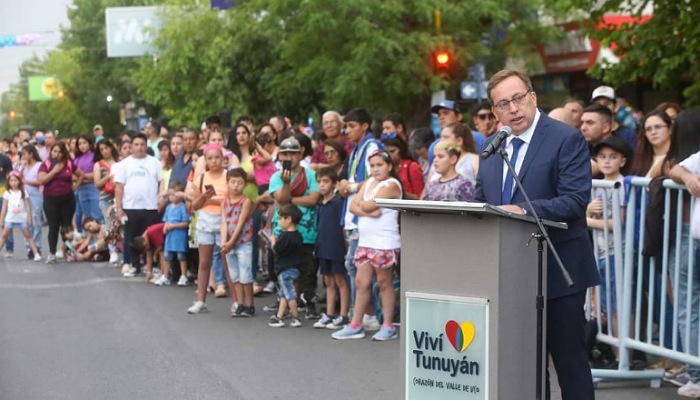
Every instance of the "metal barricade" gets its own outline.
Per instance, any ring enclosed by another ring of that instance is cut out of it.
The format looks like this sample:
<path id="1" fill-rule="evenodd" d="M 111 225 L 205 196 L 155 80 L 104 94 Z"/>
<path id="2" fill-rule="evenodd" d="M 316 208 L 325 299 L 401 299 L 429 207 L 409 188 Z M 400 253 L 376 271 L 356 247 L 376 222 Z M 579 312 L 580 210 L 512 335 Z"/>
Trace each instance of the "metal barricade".
<path id="1" fill-rule="evenodd" d="M 624 221 L 615 212 L 621 209 L 614 204 L 618 196 L 613 196 L 612 215 L 613 227 L 611 232 L 606 225 L 602 233 L 606 237 L 613 236 L 615 267 L 613 272 L 609 267 L 610 263 L 606 262 L 604 287 L 606 295 L 606 313 L 609 327 L 613 320 L 611 288 L 614 284 L 617 295 L 617 310 L 623 310 L 615 315 L 619 332 L 615 335 L 610 328 L 606 333 L 598 333 L 598 341 L 617 347 L 619 364 L 616 370 L 592 369 L 593 378 L 608 380 L 631 379 L 649 379 L 652 387 L 659 388 L 664 373 L 663 369 L 638 371 L 630 370 L 629 355 L 634 350 L 700 367 L 698 324 L 698 314 L 700 306 L 700 279 L 695 276 L 695 246 L 690 235 L 689 218 L 695 199 L 688 196 L 685 187 L 668 180 L 664 180 L 663 241 L 660 260 L 643 255 L 650 182 L 650 178 L 628 177 L 629 190 Z M 612 190 L 601 181 L 594 181 L 593 188 Z M 596 294 L 596 315 L 601 316 L 599 290 Z M 599 317 L 598 328 L 602 332 L 602 324 Z M 611 271 L 615 277 L 615 283 L 611 282 Z M 621 234 L 624 230 L 624 243 Z M 602 215 L 605 220 L 610 216 Z"/>

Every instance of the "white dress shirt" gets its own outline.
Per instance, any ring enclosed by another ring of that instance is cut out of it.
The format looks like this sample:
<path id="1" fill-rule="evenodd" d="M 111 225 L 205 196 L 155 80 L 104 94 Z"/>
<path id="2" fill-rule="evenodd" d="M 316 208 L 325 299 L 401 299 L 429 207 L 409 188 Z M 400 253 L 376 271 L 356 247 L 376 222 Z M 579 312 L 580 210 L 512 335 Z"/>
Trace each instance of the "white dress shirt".
<path id="1" fill-rule="evenodd" d="M 512 142 L 516 137 L 520 139 L 524 142 L 521 146 L 518 153 L 518 158 L 514 166 L 517 175 L 519 175 L 520 170 L 534 132 L 541 115 L 539 109 L 536 109 L 535 117 L 531 126 L 524 132 L 518 136 L 514 135 L 509 136 L 506 140 L 505 147 L 509 160 L 512 158 L 513 148 Z M 505 160 L 503 163 L 502 184 L 502 189 L 503 189 L 508 170 Z M 514 183 L 513 190 L 515 190 L 516 186 Z"/>

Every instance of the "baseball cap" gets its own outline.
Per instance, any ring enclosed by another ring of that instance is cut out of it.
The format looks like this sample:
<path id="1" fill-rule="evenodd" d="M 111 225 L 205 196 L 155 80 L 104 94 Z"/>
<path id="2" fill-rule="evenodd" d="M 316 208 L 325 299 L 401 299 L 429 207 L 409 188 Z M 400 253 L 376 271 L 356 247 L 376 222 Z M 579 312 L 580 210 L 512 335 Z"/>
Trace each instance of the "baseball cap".
<path id="1" fill-rule="evenodd" d="M 615 95 L 615 91 L 612 87 L 608 86 L 598 86 L 592 93 L 591 101 L 592 99 L 592 101 L 600 97 L 606 98 L 614 101 L 616 99 Z"/>
<path id="2" fill-rule="evenodd" d="M 624 155 L 627 159 L 631 158 L 631 150 L 624 140 L 616 136 L 610 135 L 604 140 L 594 146 L 594 154 L 597 155 L 602 148 L 608 147 Z"/>
<path id="3" fill-rule="evenodd" d="M 437 114 L 438 113 L 440 109 L 446 109 L 454 111 L 458 113 L 462 113 L 461 112 L 454 102 L 454 101 L 449 100 L 445 100 L 436 105 L 432 106 L 431 111 L 431 113 Z"/>
<path id="4" fill-rule="evenodd" d="M 44 144 L 45 143 L 45 139 L 43 135 L 39 136 L 37 136 L 35 140 L 36 140 L 36 142 L 40 144 Z"/>
<path id="5" fill-rule="evenodd" d="M 96 124 L 93 128 L 93 130 L 92 128 L 93 132 L 98 129 L 103 130 L 103 128 L 100 124 Z"/>
<path id="6" fill-rule="evenodd" d="M 281 142 L 280 147 L 278 152 L 280 153 L 289 152 L 300 152 L 301 150 L 301 146 L 299 142 L 296 138 L 292 137 L 290 137 L 285 139 Z"/>

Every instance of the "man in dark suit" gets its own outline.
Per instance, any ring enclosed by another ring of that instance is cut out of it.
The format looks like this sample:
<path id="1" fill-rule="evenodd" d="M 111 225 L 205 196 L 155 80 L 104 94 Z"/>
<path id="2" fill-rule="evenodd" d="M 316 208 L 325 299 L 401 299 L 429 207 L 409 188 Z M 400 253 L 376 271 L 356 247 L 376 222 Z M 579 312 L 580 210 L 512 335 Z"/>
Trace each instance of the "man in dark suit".
<path id="1" fill-rule="evenodd" d="M 568 230 L 549 230 L 551 239 L 574 283 L 573 288 L 567 285 L 551 252 L 548 253 L 547 274 L 547 349 L 552 358 L 562 391 L 563 400 L 594 400 L 593 383 L 584 347 L 584 305 L 586 289 L 600 282 L 587 233 L 585 210 L 590 200 L 591 174 L 588 147 L 584 138 L 575 128 L 552 119 L 537 109 L 537 96 L 527 75 L 519 71 L 503 70 L 494 75 L 489 82 L 487 91 L 492 110 L 500 122 L 512 128 L 512 135 L 504 141 L 505 149 L 511 159 L 537 214 L 543 218 L 568 223 Z M 475 200 L 497 205 L 510 212 L 520 214 L 531 214 L 521 191 L 517 189 L 502 159 L 496 155 L 482 161 L 478 172 Z M 546 390 L 546 399 L 550 398 L 549 379 Z"/>

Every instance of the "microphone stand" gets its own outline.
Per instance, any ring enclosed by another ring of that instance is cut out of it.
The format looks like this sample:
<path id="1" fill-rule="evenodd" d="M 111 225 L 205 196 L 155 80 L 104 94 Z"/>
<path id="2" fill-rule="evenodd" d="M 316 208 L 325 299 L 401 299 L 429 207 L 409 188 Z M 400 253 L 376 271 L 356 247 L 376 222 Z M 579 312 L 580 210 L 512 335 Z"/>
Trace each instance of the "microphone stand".
<path id="1" fill-rule="evenodd" d="M 536 238 L 538 242 L 538 259 L 536 309 L 537 309 L 536 366 L 536 399 L 541 400 L 543 397 L 543 368 L 545 355 L 543 354 L 544 342 L 543 338 L 544 318 L 543 272 L 544 258 L 543 260 L 545 240 L 549 249 L 555 257 L 563 277 L 570 288 L 574 283 L 555 249 L 540 217 L 533 206 L 529 197 L 508 156 L 504 146 L 499 146 L 498 151 L 501 157 L 506 164 L 514 179 L 517 187 L 522 193 L 529 208 L 528 212 L 532 213 L 538 228 L 538 232 L 532 234 L 532 238 Z"/>

